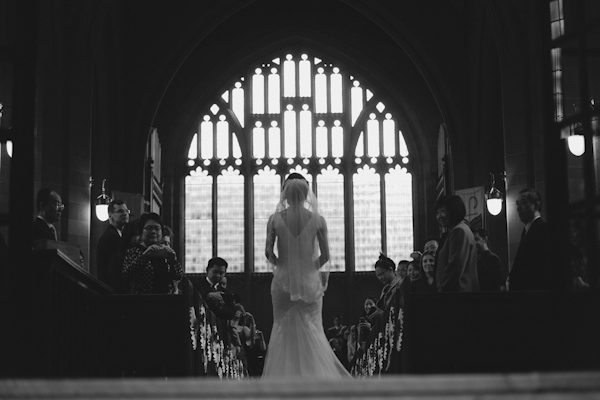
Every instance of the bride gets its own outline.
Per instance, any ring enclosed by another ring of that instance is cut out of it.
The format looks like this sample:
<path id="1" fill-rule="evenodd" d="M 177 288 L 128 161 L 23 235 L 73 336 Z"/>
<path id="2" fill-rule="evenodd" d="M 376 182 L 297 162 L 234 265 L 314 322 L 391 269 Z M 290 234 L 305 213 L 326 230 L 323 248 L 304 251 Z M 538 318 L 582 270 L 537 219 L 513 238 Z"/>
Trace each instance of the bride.
<path id="1" fill-rule="evenodd" d="M 266 255 L 273 268 L 273 278 L 271 287 L 274 321 L 264 369 L 263 378 L 282 377 L 316 378 L 321 379 L 351 377 L 331 348 L 325 335 L 322 323 L 322 305 L 324 292 L 327 287 L 329 260 L 329 254 L 326 222 L 318 212 L 316 197 L 310 190 L 308 182 L 301 174 L 293 173 L 285 180 L 276 212 L 269 219 L 267 227 Z"/>

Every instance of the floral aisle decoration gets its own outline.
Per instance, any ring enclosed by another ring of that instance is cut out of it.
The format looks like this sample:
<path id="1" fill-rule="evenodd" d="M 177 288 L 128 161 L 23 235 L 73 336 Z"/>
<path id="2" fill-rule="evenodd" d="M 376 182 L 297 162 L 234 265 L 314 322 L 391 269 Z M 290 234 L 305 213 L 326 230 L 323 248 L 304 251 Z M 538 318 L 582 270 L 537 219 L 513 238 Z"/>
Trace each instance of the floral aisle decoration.
<path id="1" fill-rule="evenodd" d="M 356 377 L 365 377 L 380 376 L 386 373 L 397 372 L 390 369 L 394 360 L 398 357 L 402 348 L 403 316 L 403 311 L 401 307 L 397 307 L 391 306 L 386 314 L 385 325 L 380 324 L 378 332 L 375 328 L 370 337 L 372 338 L 365 351 L 360 354 L 357 353 L 355 361 L 351 370 L 352 375 Z"/>
<path id="2" fill-rule="evenodd" d="M 223 341 L 220 337 L 216 326 L 210 322 L 209 315 L 210 312 L 205 303 L 201 303 L 198 308 L 197 329 L 197 340 L 198 346 L 196 350 L 201 358 L 204 369 L 204 373 L 208 376 L 217 376 L 221 379 L 242 379 L 247 377 L 247 372 L 241 359 L 239 359 Z"/>

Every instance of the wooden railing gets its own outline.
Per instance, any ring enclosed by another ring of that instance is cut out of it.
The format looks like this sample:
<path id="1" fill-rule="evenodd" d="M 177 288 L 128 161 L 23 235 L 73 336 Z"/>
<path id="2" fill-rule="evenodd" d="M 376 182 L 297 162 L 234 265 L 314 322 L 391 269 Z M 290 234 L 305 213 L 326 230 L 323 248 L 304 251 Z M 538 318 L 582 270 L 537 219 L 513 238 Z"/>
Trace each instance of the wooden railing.
<path id="1" fill-rule="evenodd" d="M 9 273 L 10 280 L 9 297 L 10 304 L 7 323 L 2 330 L 10 331 L 9 342 L 5 344 L 9 353 L 7 375 L 34 377 L 84 377 L 103 376 L 106 365 L 106 296 L 112 290 L 97 280 L 59 250 L 41 250 L 29 255 L 23 255 L 23 262 Z"/>
<path id="2" fill-rule="evenodd" d="M 8 274 L 12 282 L 8 297 L 12 303 L 2 307 L 5 326 L 2 336 L 2 372 L 4 376 L 58 378 L 155 376 L 162 377 L 203 376 L 238 379 L 248 376 L 244 360 L 230 351 L 217 328 L 217 319 L 188 280 L 182 281 L 183 293 L 178 295 L 118 295 L 58 250 L 33 251 L 31 258 L 22 260 L 21 268 Z"/>
<path id="3" fill-rule="evenodd" d="M 365 350 L 358 352 L 352 367 L 352 374 L 357 377 L 379 376 L 384 374 L 483 373 L 543 371 L 594 370 L 600 369 L 600 293 L 512 292 L 482 292 L 478 293 L 410 293 L 404 296 L 404 310 L 399 309 L 399 298 L 393 299 L 392 305 L 373 328 L 367 342 Z"/>
<path id="4" fill-rule="evenodd" d="M 148 376 L 206 376 L 227 379 L 241 379 L 247 376 L 243 360 L 233 354 L 217 329 L 216 319 L 189 281 L 184 280 L 183 293 L 179 295 L 114 295 L 110 289 L 57 250 L 44 250 L 23 258 L 8 274 L 8 296 L 3 296 L 2 315 L 1 371 L 4 376 L 62 378 Z M 495 293 L 409 293 L 402 300 L 397 296 L 373 328 L 365 348 L 357 353 L 352 368 L 353 376 L 364 377 L 403 373 L 452 373 L 513 372 L 600 369 L 600 293 L 499 292 Z"/>

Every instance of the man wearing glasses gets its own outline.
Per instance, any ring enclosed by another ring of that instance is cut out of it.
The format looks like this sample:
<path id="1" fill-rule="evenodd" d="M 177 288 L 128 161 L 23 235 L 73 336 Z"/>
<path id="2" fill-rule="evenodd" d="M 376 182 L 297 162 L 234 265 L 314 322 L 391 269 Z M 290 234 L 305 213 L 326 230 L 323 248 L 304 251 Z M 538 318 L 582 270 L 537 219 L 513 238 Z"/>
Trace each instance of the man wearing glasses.
<path id="1" fill-rule="evenodd" d="M 109 224 L 100 238 L 97 245 L 97 277 L 118 291 L 120 278 L 120 268 L 116 271 L 112 271 L 111 266 L 111 258 L 117 254 L 124 252 L 122 245 L 122 231 L 124 227 L 129 221 L 130 212 L 124 200 L 116 199 L 110 202 L 108 210 L 109 214 Z"/>
<path id="2" fill-rule="evenodd" d="M 59 240 L 54 223 L 60 220 L 61 214 L 64 209 L 64 205 L 59 194 L 50 188 L 43 188 L 38 192 L 36 202 L 38 214 L 33 223 L 32 236 L 33 241 L 44 239 L 55 241 Z"/>

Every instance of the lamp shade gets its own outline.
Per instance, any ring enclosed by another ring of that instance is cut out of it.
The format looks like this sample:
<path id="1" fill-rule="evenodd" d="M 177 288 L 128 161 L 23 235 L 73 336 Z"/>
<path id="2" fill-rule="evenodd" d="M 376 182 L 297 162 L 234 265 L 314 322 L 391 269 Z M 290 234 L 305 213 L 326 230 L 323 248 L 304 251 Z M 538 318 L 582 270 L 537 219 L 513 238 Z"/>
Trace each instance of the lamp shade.
<path id="1" fill-rule="evenodd" d="M 585 151 L 585 139 L 583 135 L 574 134 L 574 135 L 569 136 L 567 139 L 568 146 L 571 153 L 576 156 L 581 156 Z"/>
<path id="2" fill-rule="evenodd" d="M 487 200 L 486 199 L 487 208 L 489 213 L 495 216 L 501 213 L 503 200 L 501 192 L 493 186 L 486 196 Z"/>
<path id="3" fill-rule="evenodd" d="M 108 211 L 108 204 L 96 204 L 95 210 L 96 212 L 96 216 L 99 220 L 104 222 L 105 221 L 109 218 Z"/>

